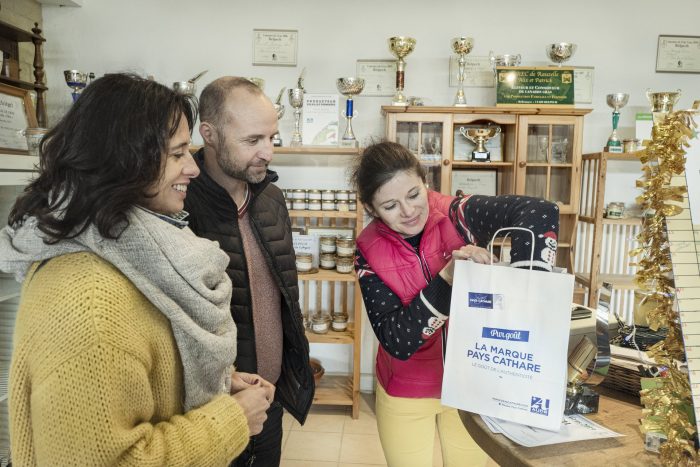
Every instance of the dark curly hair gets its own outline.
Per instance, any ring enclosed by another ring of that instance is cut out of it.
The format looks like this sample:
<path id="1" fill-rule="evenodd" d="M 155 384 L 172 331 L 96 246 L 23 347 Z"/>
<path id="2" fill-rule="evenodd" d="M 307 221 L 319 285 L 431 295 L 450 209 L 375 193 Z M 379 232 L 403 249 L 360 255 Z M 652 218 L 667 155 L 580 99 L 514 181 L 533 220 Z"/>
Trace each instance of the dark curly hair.
<path id="1" fill-rule="evenodd" d="M 370 206 L 376 192 L 399 172 L 407 171 L 416 174 L 424 183 L 426 179 L 426 172 L 415 155 L 402 145 L 394 142 L 384 141 L 367 147 L 351 169 L 350 181 L 357 191 L 359 200 L 366 206 Z"/>
<path id="2" fill-rule="evenodd" d="M 94 224 L 104 238 L 117 239 L 128 223 L 126 213 L 132 207 L 149 197 L 147 191 L 162 175 L 163 157 L 183 115 L 186 119 L 191 132 L 197 117 L 196 102 L 192 97 L 178 94 L 161 84 L 130 74 L 106 74 L 90 84 L 57 125 L 46 134 L 40 145 L 40 169 L 38 177 L 29 184 L 11 210 L 8 221 L 10 225 L 20 224 L 26 216 L 36 216 L 40 230 L 46 234 L 50 243 L 80 235 L 89 224 Z"/>

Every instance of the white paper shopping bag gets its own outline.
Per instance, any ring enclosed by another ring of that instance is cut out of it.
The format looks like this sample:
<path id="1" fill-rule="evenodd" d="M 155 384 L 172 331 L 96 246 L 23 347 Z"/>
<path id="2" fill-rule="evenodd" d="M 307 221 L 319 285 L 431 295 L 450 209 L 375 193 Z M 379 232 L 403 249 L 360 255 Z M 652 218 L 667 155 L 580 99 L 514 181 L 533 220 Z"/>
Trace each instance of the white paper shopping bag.
<path id="1" fill-rule="evenodd" d="M 566 383 L 565 377 L 571 305 L 574 283 L 573 275 L 518 269 L 496 265 L 487 265 L 466 261 L 457 261 L 455 268 L 442 393 L 442 404 L 472 412 L 549 430 L 559 430 L 563 415 Z"/>

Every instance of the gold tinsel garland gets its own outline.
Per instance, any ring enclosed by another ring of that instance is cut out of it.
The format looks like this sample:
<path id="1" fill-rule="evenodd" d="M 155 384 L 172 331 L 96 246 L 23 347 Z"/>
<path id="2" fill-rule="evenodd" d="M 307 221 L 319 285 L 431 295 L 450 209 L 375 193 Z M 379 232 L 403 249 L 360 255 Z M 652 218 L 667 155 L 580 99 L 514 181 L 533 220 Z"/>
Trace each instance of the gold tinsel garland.
<path id="1" fill-rule="evenodd" d="M 638 256 L 638 270 L 635 281 L 638 288 L 647 293 L 644 300 L 656 305 L 648 314 L 649 326 L 653 329 L 668 328 L 667 338 L 651 347 L 648 352 L 658 365 L 669 368 L 666 376 L 657 378 L 658 386 L 640 391 L 641 400 L 645 407 L 641 424 L 642 432 L 663 432 L 668 439 L 660 448 L 660 459 L 666 465 L 695 465 L 699 458 L 694 446 L 695 425 L 690 421 L 687 408 L 692 411 L 692 400 L 688 375 L 678 369 L 675 362 L 686 360 L 679 318 L 673 309 L 674 293 L 670 248 L 666 232 L 666 218 L 680 213 L 683 208 L 671 202 L 683 202 L 686 186 L 670 186 L 671 176 L 683 174 L 685 167 L 685 148 L 693 134 L 692 128 L 696 126 L 690 111 L 679 111 L 667 115 L 664 120 L 654 125 L 651 142 L 647 142 L 646 149 L 638 153 L 642 163 L 643 179 L 637 181 L 637 187 L 645 189 L 636 200 L 642 206 L 645 217 L 642 230 L 637 237 L 640 247 L 630 252 L 630 256 Z"/>

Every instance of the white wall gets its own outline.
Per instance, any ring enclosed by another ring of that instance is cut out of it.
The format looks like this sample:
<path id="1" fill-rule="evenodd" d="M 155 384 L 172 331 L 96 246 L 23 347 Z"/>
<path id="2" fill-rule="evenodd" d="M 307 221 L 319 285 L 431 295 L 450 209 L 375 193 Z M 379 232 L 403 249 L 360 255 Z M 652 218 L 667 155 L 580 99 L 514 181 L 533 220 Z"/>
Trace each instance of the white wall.
<path id="1" fill-rule="evenodd" d="M 227 0 L 86 0 L 81 8 L 44 7 L 45 56 L 49 94 L 49 117 L 54 123 L 70 104 L 69 91 L 63 80 L 62 71 L 71 67 L 96 73 L 129 70 L 152 75 L 164 83 L 187 79 L 203 69 L 210 70 L 199 82 L 199 89 L 218 76 L 230 74 L 265 78 L 267 95 L 275 96 L 282 86 L 293 86 L 302 67 L 307 67 L 305 86 L 309 92 L 335 92 L 335 78 L 355 74 L 356 59 L 390 58 L 386 39 L 393 35 L 409 35 L 417 39 L 416 49 L 407 59 L 406 94 L 424 97 L 430 105 L 450 105 L 456 90 L 448 87 L 448 61 L 451 37 L 467 34 L 475 39 L 474 55 L 520 53 L 525 65 L 546 65 L 545 44 L 567 40 L 579 45 L 570 65 L 595 66 L 593 112 L 585 118 L 584 152 L 601 151 L 610 132 L 611 110 L 605 104 L 606 93 L 627 92 L 632 97 L 620 120 L 621 137 L 634 137 L 634 113 L 649 109 L 643 90 L 650 88 L 659 91 L 680 89 L 684 92 L 677 108 L 686 108 L 700 96 L 700 75 L 654 73 L 658 34 L 698 35 L 700 4 L 697 0 L 668 0 L 661 3 L 649 0 L 586 1 L 539 1 L 503 0 L 499 2 L 406 0 L 402 1 L 262 0 L 256 2 Z M 298 29 L 299 37 L 298 67 L 252 67 L 252 28 Z M 359 139 L 385 134 L 379 107 L 389 103 L 390 97 L 357 97 L 354 127 Z M 609 198 L 632 202 L 636 192 L 632 184 L 639 168 L 620 166 L 610 176 Z M 318 177 L 283 166 L 281 185 L 318 184 Z M 467 99 L 472 106 L 494 105 L 495 89 L 467 88 Z M 372 340 L 365 339 L 362 373 L 371 373 Z M 283 139 L 288 143 L 292 127 L 292 114 L 288 108 L 280 126 Z M 344 182 L 344 173 L 335 171 L 333 179 Z"/>

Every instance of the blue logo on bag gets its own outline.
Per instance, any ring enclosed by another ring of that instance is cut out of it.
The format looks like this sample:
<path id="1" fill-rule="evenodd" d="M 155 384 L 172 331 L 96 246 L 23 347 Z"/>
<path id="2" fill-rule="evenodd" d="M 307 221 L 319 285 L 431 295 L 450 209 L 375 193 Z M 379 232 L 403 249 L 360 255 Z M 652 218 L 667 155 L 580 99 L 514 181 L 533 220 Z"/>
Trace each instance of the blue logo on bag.
<path id="1" fill-rule="evenodd" d="M 549 412 L 550 399 L 543 399 L 539 397 L 533 396 L 531 397 L 530 412 L 534 413 L 547 416 Z"/>
<path id="2" fill-rule="evenodd" d="M 482 330 L 482 337 L 486 338 L 509 341 L 524 342 L 529 342 L 529 331 L 521 330 L 515 330 L 509 329 L 497 328 L 484 327 Z"/>
<path id="3" fill-rule="evenodd" d="M 493 294 L 485 293 L 481 293 L 469 292 L 468 297 L 468 305 L 469 307 L 489 309 L 493 309 Z"/>

